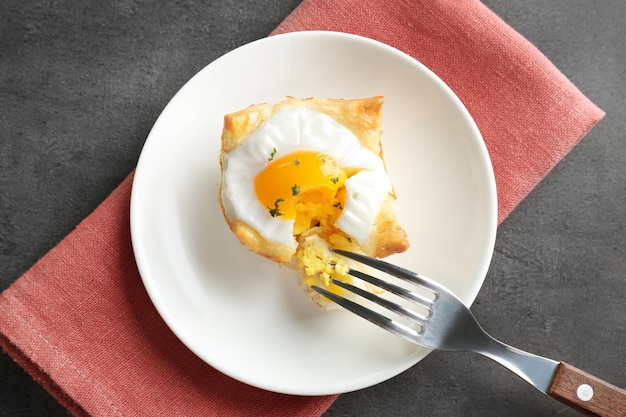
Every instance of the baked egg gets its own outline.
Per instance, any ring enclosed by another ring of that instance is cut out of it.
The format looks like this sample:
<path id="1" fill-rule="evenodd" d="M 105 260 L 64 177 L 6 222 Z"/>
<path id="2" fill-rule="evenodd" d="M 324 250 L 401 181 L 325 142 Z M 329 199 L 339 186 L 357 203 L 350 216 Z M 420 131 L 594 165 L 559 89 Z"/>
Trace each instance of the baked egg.
<path id="1" fill-rule="evenodd" d="M 396 221 L 392 183 L 386 171 L 380 144 L 382 96 L 368 99 L 347 100 L 290 98 L 275 105 L 256 105 L 225 116 L 222 136 L 220 201 L 227 223 L 242 243 L 252 250 L 277 262 L 294 265 L 301 273 L 305 290 L 319 303 L 325 303 L 309 288 L 312 284 L 323 286 L 339 294 L 342 289 L 330 283 L 330 276 L 350 281 L 348 261 L 334 254 L 330 249 L 334 248 L 354 251 L 377 257 L 381 257 L 406 250 L 409 246 L 406 234 Z"/>

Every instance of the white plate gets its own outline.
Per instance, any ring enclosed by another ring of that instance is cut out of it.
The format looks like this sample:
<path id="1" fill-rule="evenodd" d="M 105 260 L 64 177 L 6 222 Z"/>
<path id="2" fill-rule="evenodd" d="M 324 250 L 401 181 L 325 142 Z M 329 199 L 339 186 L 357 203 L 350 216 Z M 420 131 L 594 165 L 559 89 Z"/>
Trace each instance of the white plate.
<path id="1" fill-rule="evenodd" d="M 136 170 L 131 201 L 131 225 L 133 248 L 143 282 L 162 318 L 182 342 L 202 359 L 220 371 L 250 385 L 277 392 L 304 395 L 322 395 L 352 391 L 382 382 L 413 366 L 429 353 L 343 311 L 322 311 L 305 297 L 293 272 L 246 250 L 228 229 L 218 203 L 220 133 L 224 115 L 258 102 L 276 102 L 287 96 L 355 98 L 377 95 L 385 96 L 383 146 L 388 168 L 396 189 L 399 220 L 408 232 L 412 245 L 407 253 L 389 258 L 393 262 L 435 278 L 451 288 L 468 306 L 473 302 L 483 282 L 492 255 L 496 228 L 496 191 L 490 160 L 479 131 L 462 103 L 440 79 L 416 60 L 386 45 L 358 36 L 327 32 L 298 32 L 266 38 L 236 49 L 205 67 L 176 94 L 154 125 L 143 150 Z"/>

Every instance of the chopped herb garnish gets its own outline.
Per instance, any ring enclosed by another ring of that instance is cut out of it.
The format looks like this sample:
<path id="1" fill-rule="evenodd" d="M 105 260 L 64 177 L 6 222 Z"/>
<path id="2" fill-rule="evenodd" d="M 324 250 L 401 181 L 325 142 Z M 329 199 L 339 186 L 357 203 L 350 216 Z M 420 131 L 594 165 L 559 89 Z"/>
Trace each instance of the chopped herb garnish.
<path id="1" fill-rule="evenodd" d="M 338 208 L 341 210 L 342 208 L 343 210 L 342 204 L 339 202 L 335 202 L 333 205 L 333 207 Z"/>
<path id="2" fill-rule="evenodd" d="M 298 159 L 295 159 L 293 162 L 294 165 L 296 166 L 300 165 L 300 163 Z"/>
<path id="3" fill-rule="evenodd" d="M 334 177 L 330 178 L 330 181 L 334 183 L 335 184 L 337 184 L 339 181 L 339 177 Z"/>
<path id="4" fill-rule="evenodd" d="M 269 159 L 268 157 L 268 161 L 272 161 L 273 160 L 275 155 L 276 155 L 277 151 L 276 147 L 273 147 L 273 149 L 271 153 Z"/>
<path id="5" fill-rule="evenodd" d="M 352 241 L 351 237 L 347 236 L 346 235 L 346 240 L 347 238 L 348 242 L 352 243 Z"/>
<path id="6" fill-rule="evenodd" d="M 297 196 L 300 192 L 300 187 L 296 184 L 295 184 L 291 187 L 292 195 L 293 196 Z"/>
<path id="7" fill-rule="evenodd" d="M 281 212 L 279 208 L 279 203 L 284 201 L 284 199 L 280 198 L 278 198 L 274 203 L 274 208 L 272 209 L 271 210 L 268 206 L 269 212 L 269 214 L 273 217 L 283 216 L 281 215 L 285 214 Z"/>

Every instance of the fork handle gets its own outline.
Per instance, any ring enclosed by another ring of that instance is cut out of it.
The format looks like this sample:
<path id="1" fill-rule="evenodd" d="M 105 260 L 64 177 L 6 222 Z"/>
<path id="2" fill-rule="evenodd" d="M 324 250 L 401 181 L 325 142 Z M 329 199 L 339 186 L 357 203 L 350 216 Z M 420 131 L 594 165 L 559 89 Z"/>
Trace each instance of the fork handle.
<path id="1" fill-rule="evenodd" d="M 550 396 L 584 413 L 595 416 L 610 416 L 621 417 L 626 416 L 626 391 L 602 380 L 579 369 L 564 362 L 560 362 L 558 366 L 553 380 L 547 392 Z"/>

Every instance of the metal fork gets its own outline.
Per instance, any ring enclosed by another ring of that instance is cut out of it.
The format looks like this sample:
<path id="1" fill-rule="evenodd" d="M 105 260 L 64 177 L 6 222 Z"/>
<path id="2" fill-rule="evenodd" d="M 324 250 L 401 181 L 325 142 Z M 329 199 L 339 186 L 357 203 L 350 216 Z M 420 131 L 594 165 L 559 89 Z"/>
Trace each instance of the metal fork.
<path id="1" fill-rule="evenodd" d="M 600 416 L 626 416 L 626 391 L 565 363 L 538 356 L 507 345 L 495 339 L 483 330 L 467 307 L 447 288 L 429 278 L 381 260 L 341 250 L 334 250 L 339 254 L 372 267 L 422 289 L 425 295 L 377 278 L 354 269 L 350 270 L 349 274 L 408 301 L 411 307 L 397 303 L 345 282 L 333 279 L 333 283 L 396 314 L 400 318 L 392 318 L 317 286 L 311 286 L 314 290 L 336 303 L 388 331 L 409 341 L 428 348 L 447 351 L 469 351 L 479 353 L 503 365 L 542 392 L 584 413 Z"/>

